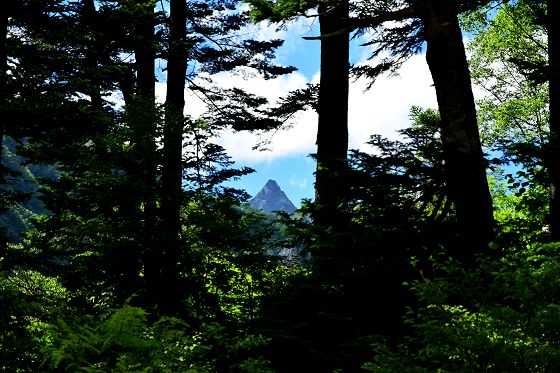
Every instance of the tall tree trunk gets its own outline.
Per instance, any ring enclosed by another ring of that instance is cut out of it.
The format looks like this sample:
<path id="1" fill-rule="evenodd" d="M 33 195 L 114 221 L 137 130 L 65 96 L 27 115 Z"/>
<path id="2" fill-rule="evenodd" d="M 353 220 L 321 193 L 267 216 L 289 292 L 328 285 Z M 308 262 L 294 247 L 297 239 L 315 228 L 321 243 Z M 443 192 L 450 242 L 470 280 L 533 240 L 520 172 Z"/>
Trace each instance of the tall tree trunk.
<path id="1" fill-rule="evenodd" d="M 315 188 L 316 192 L 316 201 L 320 210 L 314 220 L 321 226 L 335 226 L 340 223 L 341 215 L 339 208 L 340 203 L 345 199 L 348 186 L 345 177 L 348 166 L 347 162 L 348 142 L 348 103 L 349 81 L 349 31 L 344 31 L 349 11 L 349 0 L 322 1 L 319 6 L 319 16 L 321 39 L 321 70 L 318 109 L 317 153 L 316 154 L 317 164 Z"/>
<path id="2" fill-rule="evenodd" d="M 184 94 L 187 63 L 186 46 L 186 4 L 184 0 L 170 0 L 170 18 L 169 51 L 167 65 L 167 93 L 165 106 L 164 143 L 164 155 L 162 171 L 161 206 L 161 217 L 162 237 L 165 247 L 165 276 L 166 286 L 162 290 L 168 292 L 166 296 L 167 302 L 165 307 L 169 312 L 178 311 L 183 291 L 179 288 L 179 281 L 177 273 L 177 262 L 179 261 L 181 244 L 180 235 L 181 230 L 180 211 L 182 204 L 182 146 L 184 117 L 183 113 L 185 104 Z"/>
<path id="3" fill-rule="evenodd" d="M 149 307 L 157 308 L 163 301 L 161 292 L 163 264 L 159 243 L 156 239 L 156 224 L 157 220 L 156 199 L 156 182 L 157 150 L 155 140 L 156 136 L 157 114 L 155 99 L 155 37 L 154 33 L 155 15 L 153 7 L 146 7 L 145 14 L 137 20 L 134 51 L 135 55 L 136 83 L 136 88 L 131 107 L 127 109 L 132 130 L 133 157 L 131 174 L 135 188 L 131 193 L 133 197 L 134 208 L 141 222 L 137 226 L 140 243 L 143 252 L 144 276 L 146 283 L 146 300 Z M 139 0 L 140 5 L 147 2 Z"/>
<path id="4" fill-rule="evenodd" d="M 8 12 L 9 6 L 6 6 L 2 13 L 1 20 L 2 34 L 2 39 L 0 42 L 0 59 L 2 65 L 0 69 L 0 106 L 3 112 L 5 112 L 7 103 L 7 84 L 8 54 L 7 47 L 8 25 Z M 5 132 L 5 119 L 0 121 L 0 143 L 3 143 L 3 139 Z M 4 183 L 4 169 L 1 162 L 2 160 L 2 151 L 0 151 L 0 183 Z"/>
<path id="5" fill-rule="evenodd" d="M 549 102 L 550 118 L 549 122 L 550 130 L 550 153 L 549 157 L 550 189 L 549 220 L 551 236 L 554 241 L 560 241 L 560 25 L 557 23 L 560 18 L 560 1 L 556 0 L 547 0 L 547 7 L 548 45 L 549 63 Z"/>
<path id="6" fill-rule="evenodd" d="M 2 39 L 0 42 L 0 60 L 2 65 L 0 69 L 0 113 L 4 114 L 7 110 L 7 73 L 8 65 L 7 60 L 8 56 L 7 45 L 8 21 L 8 10 L 9 6 L 6 6 L 1 16 L 2 28 Z M 0 122 L 0 212 L 3 212 L 7 206 L 5 186 L 5 177 L 6 171 L 2 163 L 3 157 L 3 140 L 5 132 L 5 128 L 4 128 L 6 120 L 2 119 Z M 7 241 L 6 242 L 5 230 L 0 230 L 0 250 L 3 249 Z"/>
<path id="7" fill-rule="evenodd" d="M 492 202 L 487 181 L 482 149 L 477 126 L 476 112 L 469 71 L 460 28 L 457 17 L 458 11 L 457 1 L 441 0 L 424 0 L 421 14 L 424 23 L 427 46 L 426 58 L 433 78 L 442 122 L 442 133 L 447 181 L 448 194 L 455 205 L 462 252 L 459 256 L 470 261 L 474 252 L 487 249 L 487 245 L 493 238 L 493 230 L 494 226 Z"/>
<path id="8" fill-rule="evenodd" d="M 84 24 L 97 34 L 98 29 L 97 24 L 98 24 L 97 20 L 98 16 L 95 6 L 94 0 L 82 0 L 82 6 L 83 10 L 82 17 Z M 99 51 L 94 48 L 89 48 L 85 54 L 85 65 L 86 73 L 90 76 L 95 74 L 99 61 Z M 100 86 L 95 82 L 89 86 L 90 90 L 89 93 L 93 110 L 99 111 L 103 111 L 103 103 Z M 94 40 L 94 45 L 98 45 L 98 41 Z"/>
<path id="9" fill-rule="evenodd" d="M 102 84 L 103 78 L 99 71 L 100 65 L 110 61 L 110 52 L 99 38 L 103 32 L 100 28 L 100 19 L 93 0 L 81 0 L 81 19 L 84 30 L 94 36 L 87 39 L 90 43 L 84 46 L 84 56 L 83 63 L 84 75 L 89 83 L 86 92 L 90 97 L 90 110 L 93 116 L 100 118 L 106 113 L 102 92 Z M 141 279 L 139 275 L 141 270 L 141 254 L 137 245 L 130 244 L 130 242 L 124 240 L 117 245 L 113 245 L 106 253 L 113 261 L 115 294 L 118 302 L 123 303 L 133 295 L 141 286 Z M 96 126 L 95 138 L 93 138 L 97 163 L 102 168 L 103 172 L 110 172 L 114 166 L 108 148 L 109 127 L 105 121 L 99 121 Z M 116 204 L 114 198 L 103 198 L 100 202 L 100 213 L 107 217 L 113 216 L 115 212 L 114 208 Z M 135 215 L 129 215 L 127 210 L 121 217 L 131 218 Z M 138 208 L 138 204 L 129 206 L 130 212 Z M 126 104 L 130 106 L 130 99 Z"/>
<path id="10" fill-rule="evenodd" d="M 134 48 L 136 75 L 136 89 L 133 101 L 134 113 L 132 133 L 135 149 L 135 161 L 138 168 L 136 171 L 141 179 L 141 202 L 144 206 L 144 213 L 149 221 L 155 218 L 155 191 L 156 169 L 156 145 L 155 140 L 156 134 L 157 116 L 155 100 L 155 61 L 154 12 L 139 19 L 136 28 L 136 44 Z"/>

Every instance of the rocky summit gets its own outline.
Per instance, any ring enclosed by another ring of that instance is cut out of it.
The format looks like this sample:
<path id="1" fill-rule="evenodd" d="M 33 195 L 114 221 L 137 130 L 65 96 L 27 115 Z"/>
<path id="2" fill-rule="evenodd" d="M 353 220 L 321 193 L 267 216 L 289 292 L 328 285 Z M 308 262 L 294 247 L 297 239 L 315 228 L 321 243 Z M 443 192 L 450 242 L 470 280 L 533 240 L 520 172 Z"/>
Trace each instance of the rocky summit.
<path id="1" fill-rule="evenodd" d="M 290 213 L 294 212 L 296 208 L 279 186 L 275 180 L 269 180 L 256 196 L 249 201 L 249 204 L 253 207 L 265 212 L 281 211 L 285 211 Z"/>

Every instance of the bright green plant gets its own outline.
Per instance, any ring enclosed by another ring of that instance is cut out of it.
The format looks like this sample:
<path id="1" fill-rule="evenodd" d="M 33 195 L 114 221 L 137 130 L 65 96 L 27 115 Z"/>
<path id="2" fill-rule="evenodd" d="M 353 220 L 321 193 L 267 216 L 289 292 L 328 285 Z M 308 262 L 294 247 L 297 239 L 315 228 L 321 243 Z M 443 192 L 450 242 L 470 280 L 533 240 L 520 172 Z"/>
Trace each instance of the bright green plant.
<path id="1" fill-rule="evenodd" d="M 498 372 L 540 372 L 557 371 L 560 367 L 560 347 L 557 342 L 560 335 L 560 262 L 558 258 L 560 244 L 538 244 L 526 249 L 509 249 L 501 260 L 480 260 L 479 267 L 466 270 L 451 263 L 433 272 L 433 277 L 414 282 L 410 288 L 419 300 L 418 306 L 410 308 L 405 321 L 410 326 L 412 333 L 395 347 L 378 339 L 373 343 L 374 359 L 364 366 L 371 371 L 380 372 L 394 371 L 404 363 L 409 367 L 402 371 L 419 372 L 471 372 L 475 371 Z"/>
<path id="2" fill-rule="evenodd" d="M 51 344 L 55 338 L 55 331 L 52 322 L 68 311 L 69 292 L 62 287 L 58 279 L 46 276 L 36 271 L 20 269 L 0 273 L 0 322 L 2 333 L 0 333 L 0 371 L 29 372 L 38 370 L 42 359 L 40 349 Z"/>
<path id="3" fill-rule="evenodd" d="M 149 316 L 143 309 L 126 305 L 114 311 L 105 319 L 78 319 L 70 324 L 59 320 L 57 337 L 51 347 L 45 349 L 49 368 L 71 372 L 81 370 L 89 372 L 173 372 L 198 373 L 220 371 L 243 372 L 266 372 L 268 363 L 262 358 L 254 354 L 253 350 L 266 343 L 266 339 L 258 335 L 233 335 L 224 327 L 217 323 L 204 323 L 195 328 L 179 318 L 164 317 L 154 322 L 149 321 Z"/>

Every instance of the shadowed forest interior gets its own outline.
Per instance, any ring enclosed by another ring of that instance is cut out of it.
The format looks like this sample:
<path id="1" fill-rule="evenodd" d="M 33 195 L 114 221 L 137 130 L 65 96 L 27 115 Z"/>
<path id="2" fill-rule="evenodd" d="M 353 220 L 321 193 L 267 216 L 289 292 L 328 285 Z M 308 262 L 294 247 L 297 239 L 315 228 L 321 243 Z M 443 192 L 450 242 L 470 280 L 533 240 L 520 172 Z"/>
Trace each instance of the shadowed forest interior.
<path id="1" fill-rule="evenodd" d="M 559 0 L 15 0 L 2 3 L 0 114 L 1 157 L 0 199 L 0 372 L 560 372 L 560 15 Z M 284 211 L 268 212 L 250 205 L 248 192 L 232 188 L 230 183 L 255 171 L 235 164 L 217 139 L 226 130 L 267 134 L 297 125 L 298 114 L 308 109 L 317 113 L 315 196 L 296 209 L 287 199 L 277 203 Z M 349 149 L 349 86 L 359 78 L 374 86 L 379 76 L 395 73 L 411 56 L 424 55 L 437 97 L 437 108 L 411 106 L 407 125 L 394 139 L 371 133 L 368 152 Z M 318 34 L 303 37 L 320 45 L 320 79 L 273 102 L 240 88 L 223 88 L 216 77 L 224 73 L 271 80 L 297 70 L 278 63 L 275 54 L 285 41 L 250 37 L 263 25 L 288 29 L 302 17 L 315 19 Z M 368 63 L 350 64 L 352 44 L 359 37 L 371 53 Z M 206 110 L 199 116 L 184 100 L 188 93 L 203 101 Z"/>

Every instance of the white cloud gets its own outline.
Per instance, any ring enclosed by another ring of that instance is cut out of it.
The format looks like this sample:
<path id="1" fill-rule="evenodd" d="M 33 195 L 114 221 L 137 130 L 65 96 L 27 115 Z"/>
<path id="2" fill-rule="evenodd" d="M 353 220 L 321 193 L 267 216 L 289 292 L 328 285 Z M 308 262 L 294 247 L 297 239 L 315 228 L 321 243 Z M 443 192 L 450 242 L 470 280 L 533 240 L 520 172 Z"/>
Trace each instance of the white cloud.
<path id="1" fill-rule="evenodd" d="M 317 130 L 317 117 L 315 113 L 307 111 L 297 115 L 295 122 L 290 129 L 260 134 L 228 131 L 224 132 L 219 140 L 219 142 L 233 159 L 242 163 L 254 164 L 266 161 L 271 161 L 277 158 L 301 155 L 306 155 L 315 151 L 315 138 Z M 252 148 L 257 144 L 264 141 L 267 142 L 266 150 L 253 150 Z"/>
<path id="2" fill-rule="evenodd" d="M 194 118 L 198 118 L 204 113 L 206 112 L 207 108 L 206 104 L 190 90 L 185 90 L 185 106 L 184 113 Z M 165 103 L 167 84 L 164 82 L 158 82 L 155 87 L 156 101 L 161 104 Z"/>
<path id="3" fill-rule="evenodd" d="M 314 36 L 318 35 L 318 20 L 314 17 L 298 17 L 294 19 L 280 24 L 271 23 L 267 21 L 262 21 L 255 24 L 250 24 L 243 27 L 238 33 L 239 37 L 242 39 L 250 38 L 261 41 L 267 41 L 275 39 L 285 40 L 283 46 L 277 50 L 275 54 L 277 62 L 286 64 L 290 63 L 289 58 L 295 53 L 303 47 L 305 47 L 305 43 L 309 43 L 302 39 L 303 36 Z M 241 9 L 248 9 L 250 6 L 241 6 Z"/>
<path id="4" fill-rule="evenodd" d="M 409 114 L 411 106 L 416 106 L 438 108 L 432 79 L 427 65 L 425 61 L 425 55 L 415 55 L 405 62 L 399 70 L 397 76 L 380 76 L 369 91 L 365 91 L 368 82 L 362 79 L 351 85 L 349 97 L 349 148 L 364 148 L 364 144 L 372 134 L 379 134 L 393 139 L 399 135 L 394 131 L 408 127 L 410 123 Z"/>
<path id="5" fill-rule="evenodd" d="M 280 53 L 292 53 L 307 42 L 302 39 L 303 36 L 318 36 L 318 20 L 314 17 L 299 17 L 290 21 L 289 21 L 280 27 L 276 24 L 271 24 L 266 21 L 261 22 L 256 26 L 259 30 L 256 34 L 256 38 L 259 40 L 281 39 L 285 41 Z"/>
<path id="6" fill-rule="evenodd" d="M 367 147 L 366 143 L 372 134 L 379 134 L 392 138 L 397 137 L 396 130 L 405 128 L 410 124 L 409 112 L 412 105 L 437 108 L 437 104 L 431 76 L 423 55 L 414 56 L 401 67 L 398 76 L 381 76 L 367 92 L 367 80 L 361 80 L 351 83 L 349 95 L 349 147 L 353 149 L 357 148 L 365 150 Z M 293 122 L 292 128 L 258 136 L 254 134 L 225 132 L 219 141 L 234 159 L 243 163 L 255 164 L 261 162 L 271 161 L 277 158 L 314 153 L 317 127 L 317 116 L 315 112 L 307 111 L 299 114 Z M 293 89 L 305 87 L 306 78 L 297 72 L 283 77 L 268 81 L 253 79 L 246 81 L 239 77 L 225 76 L 221 78 L 228 86 L 234 84 L 273 99 L 280 97 Z M 262 139 L 270 139 L 269 151 L 259 151 L 250 149 Z M 318 73 L 312 78 L 312 82 L 317 82 L 320 78 Z"/>
<path id="7" fill-rule="evenodd" d="M 272 79 L 266 80 L 258 77 L 252 76 L 245 77 L 241 74 L 234 75 L 229 73 L 222 73 L 213 76 L 213 80 L 221 87 L 227 88 L 240 87 L 245 89 L 249 92 L 256 94 L 258 94 L 271 100 L 275 100 L 285 95 L 288 91 L 305 87 L 307 80 L 300 72 L 295 72 L 290 74 L 285 75 Z"/>
<path id="8" fill-rule="evenodd" d="M 294 174 L 292 174 L 290 178 L 289 184 L 294 187 L 301 188 L 299 189 L 303 189 L 307 188 L 308 184 L 307 178 L 300 179 Z"/>
<path id="9" fill-rule="evenodd" d="M 410 58 L 400 69 L 397 76 L 380 76 L 370 90 L 365 91 L 368 84 L 366 80 L 351 82 L 349 96 L 349 148 L 367 150 L 366 143 L 372 134 L 380 134 L 386 137 L 396 138 L 395 131 L 406 127 L 410 124 L 409 111 L 412 105 L 437 108 L 437 104 L 431 77 L 424 55 L 418 55 Z M 317 114 L 311 110 L 297 114 L 292 120 L 290 129 L 260 134 L 256 133 L 224 131 L 217 140 L 234 160 L 249 166 L 285 157 L 304 156 L 316 151 Z M 270 80 L 265 80 L 256 76 L 226 73 L 212 77 L 216 84 L 225 88 L 239 87 L 245 89 L 249 92 L 266 97 L 272 103 L 289 92 L 306 86 L 308 79 L 299 71 Z M 290 25 L 289 31 L 275 32 L 276 26 L 262 24 L 250 26 L 247 30 L 248 35 L 263 40 L 275 38 L 283 38 L 287 40 L 285 46 L 280 51 L 284 56 L 295 55 L 293 48 L 305 48 L 307 42 L 301 39 L 302 35 L 314 33 L 312 20 L 302 19 Z M 186 104 L 185 113 L 195 118 L 203 114 L 206 108 L 202 100 L 190 91 L 186 91 L 185 96 Z M 165 99 L 165 83 L 156 85 L 156 93 L 161 103 Z M 253 150 L 254 145 L 268 140 L 268 151 Z M 310 80 L 316 84 L 319 80 L 319 71 Z M 367 54 L 360 56 L 364 59 Z"/>
<path id="10" fill-rule="evenodd" d="M 219 142 L 233 159 L 242 163 L 254 164 L 265 161 L 270 161 L 276 158 L 297 155 L 304 155 L 314 152 L 315 137 L 317 129 L 317 114 L 309 110 L 296 115 L 290 124 L 289 129 L 263 133 L 234 132 L 229 130 L 223 132 Z M 303 88 L 307 85 L 307 79 L 300 73 L 296 72 L 291 74 L 268 80 L 253 78 L 246 80 L 239 76 L 233 76 L 224 74 L 216 78 L 217 83 L 226 87 L 237 87 L 244 88 L 249 92 L 261 95 L 269 99 L 272 103 L 292 90 Z M 268 142 L 269 151 L 253 150 L 253 146 L 264 141 Z"/>

